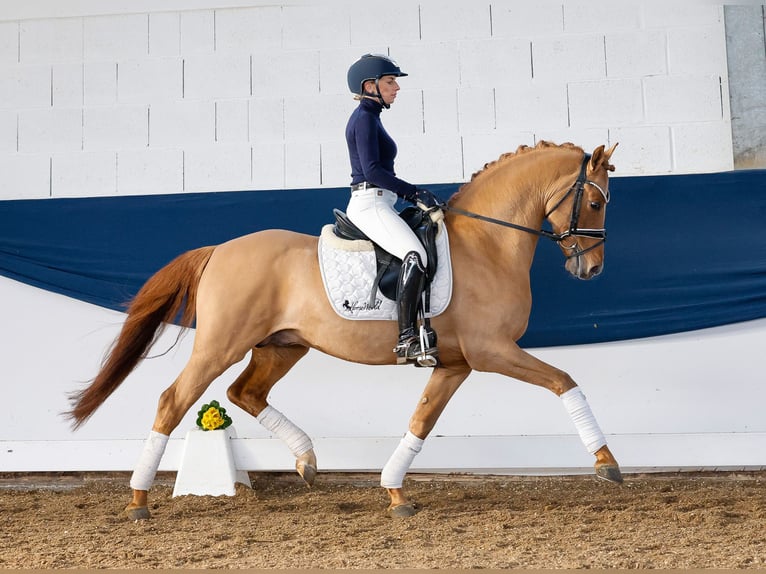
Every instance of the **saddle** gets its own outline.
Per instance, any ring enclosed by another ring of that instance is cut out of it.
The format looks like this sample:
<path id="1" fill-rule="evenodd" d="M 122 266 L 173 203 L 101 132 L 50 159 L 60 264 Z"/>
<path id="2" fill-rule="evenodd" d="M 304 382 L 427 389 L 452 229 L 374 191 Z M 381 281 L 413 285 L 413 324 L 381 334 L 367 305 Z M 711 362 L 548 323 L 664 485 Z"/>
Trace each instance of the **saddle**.
<path id="1" fill-rule="evenodd" d="M 402 260 L 385 251 L 366 236 L 359 228 L 355 226 L 344 212 L 338 209 L 334 209 L 335 222 L 333 228 L 333 233 L 341 239 L 354 240 L 366 240 L 372 242 L 375 250 L 377 273 L 371 291 L 371 297 L 373 302 L 378 289 L 388 299 L 396 301 L 398 276 L 402 265 Z M 436 243 L 436 238 L 438 227 L 426 212 L 415 206 L 411 206 L 402 210 L 399 215 L 413 231 L 423 245 L 428 258 L 425 283 L 426 307 L 424 311 L 428 312 L 429 286 L 436 273 L 438 261 Z"/>

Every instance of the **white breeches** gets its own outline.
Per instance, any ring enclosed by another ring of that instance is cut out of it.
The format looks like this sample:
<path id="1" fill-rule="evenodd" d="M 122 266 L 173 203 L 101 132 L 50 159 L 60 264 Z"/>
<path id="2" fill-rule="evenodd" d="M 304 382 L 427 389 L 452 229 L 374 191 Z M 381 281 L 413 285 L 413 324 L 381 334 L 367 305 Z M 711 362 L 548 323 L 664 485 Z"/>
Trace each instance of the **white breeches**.
<path id="1" fill-rule="evenodd" d="M 427 255 L 422 245 L 414 233 L 400 217 L 394 207 L 398 198 L 394 192 L 379 188 L 369 188 L 353 191 L 347 209 L 347 214 L 350 220 L 372 240 L 397 258 L 402 259 L 409 252 L 414 251 L 419 254 L 424 268 L 427 264 Z"/>

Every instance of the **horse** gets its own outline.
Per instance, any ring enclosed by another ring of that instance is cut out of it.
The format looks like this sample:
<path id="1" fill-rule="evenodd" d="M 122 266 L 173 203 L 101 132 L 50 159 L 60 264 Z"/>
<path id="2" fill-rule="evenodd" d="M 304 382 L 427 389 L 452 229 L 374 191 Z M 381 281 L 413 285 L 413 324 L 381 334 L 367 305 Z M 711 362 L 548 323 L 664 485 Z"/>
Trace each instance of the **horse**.
<path id="1" fill-rule="evenodd" d="M 272 228 L 183 253 L 151 276 L 129 304 L 126 320 L 91 384 L 70 394 L 71 409 L 66 413 L 75 429 L 82 425 L 139 364 L 165 325 L 175 322 L 184 328 L 196 328 L 191 356 L 175 381 L 160 394 L 154 422 L 130 481 L 133 496 L 125 511 L 131 520 L 149 518 L 148 495 L 168 438 L 185 414 L 219 375 L 250 354 L 246 368 L 227 389 L 227 398 L 285 441 L 296 459 L 296 470 L 309 487 L 317 475 L 317 462 L 310 437 L 266 400 L 270 389 L 312 348 L 344 360 L 370 365 L 395 365 L 396 321 L 350 321 L 336 314 L 327 302 L 318 263 L 318 237 Z M 569 374 L 534 357 L 516 344 L 527 328 L 531 307 L 530 269 L 539 238 L 554 239 L 565 257 L 565 270 L 578 279 L 589 280 L 603 271 L 606 205 L 609 201 L 608 174 L 615 169 L 609 162 L 617 144 L 606 150 L 603 144 L 589 154 L 576 145 L 542 141 L 533 147 L 521 146 L 482 167 L 441 207 L 442 225 L 447 227 L 453 273 L 452 298 L 444 312 L 430 319 L 438 335 L 439 362 L 432 370 L 402 439 L 381 472 L 381 483 L 391 500 L 387 512 L 396 517 L 412 516 L 417 510 L 402 488 L 404 476 L 451 397 L 472 371 L 494 372 L 547 389 L 560 397 L 586 449 L 595 457 L 595 475 L 613 483 L 622 483 L 621 471 L 580 388 Z M 494 295 L 501 290 L 506 295 L 499 301 Z M 542 229 L 546 219 L 551 229 Z"/>

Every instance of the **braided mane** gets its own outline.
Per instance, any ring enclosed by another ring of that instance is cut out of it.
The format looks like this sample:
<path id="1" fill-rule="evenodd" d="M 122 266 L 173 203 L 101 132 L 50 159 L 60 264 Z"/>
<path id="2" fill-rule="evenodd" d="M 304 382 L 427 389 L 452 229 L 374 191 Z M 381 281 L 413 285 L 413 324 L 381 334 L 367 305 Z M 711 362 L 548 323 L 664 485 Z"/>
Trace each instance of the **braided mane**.
<path id="1" fill-rule="evenodd" d="M 540 140 L 534 147 L 523 145 L 518 146 L 515 152 L 508 152 L 503 154 L 496 160 L 486 163 L 482 169 L 472 174 L 471 181 L 486 171 L 494 168 L 508 160 L 516 156 L 544 149 L 550 148 L 569 149 L 584 153 L 582 148 L 570 142 L 559 144 L 544 140 Z"/>

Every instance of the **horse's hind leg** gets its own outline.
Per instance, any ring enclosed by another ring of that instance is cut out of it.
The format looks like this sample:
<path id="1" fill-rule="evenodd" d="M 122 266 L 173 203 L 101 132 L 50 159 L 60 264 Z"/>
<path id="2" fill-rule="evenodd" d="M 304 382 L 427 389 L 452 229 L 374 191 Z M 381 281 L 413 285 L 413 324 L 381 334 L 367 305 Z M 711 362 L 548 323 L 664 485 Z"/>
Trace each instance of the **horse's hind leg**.
<path id="1" fill-rule="evenodd" d="M 253 349 L 251 360 L 246 369 L 228 389 L 227 396 L 235 404 L 258 419 L 263 426 L 285 442 L 296 459 L 296 470 L 309 487 L 313 484 L 317 471 L 317 463 L 311 440 L 304 432 L 290 421 L 281 413 L 268 404 L 267 397 L 269 390 L 307 353 L 308 348 L 300 346 L 268 346 Z"/>
<path id="2" fill-rule="evenodd" d="M 130 483 L 133 491 L 132 501 L 125 510 L 129 518 L 134 520 L 150 518 L 147 504 L 148 492 L 154 479 L 169 436 L 189 409 L 199 398 L 212 381 L 238 360 L 234 357 L 217 357 L 193 351 L 191 358 L 177 379 L 161 395 L 151 435 L 145 444 L 144 449 L 132 475 Z"/>

